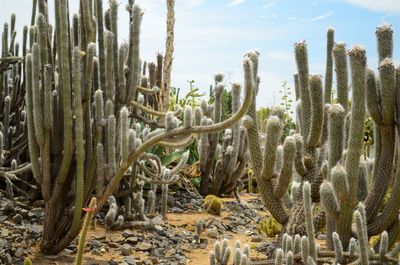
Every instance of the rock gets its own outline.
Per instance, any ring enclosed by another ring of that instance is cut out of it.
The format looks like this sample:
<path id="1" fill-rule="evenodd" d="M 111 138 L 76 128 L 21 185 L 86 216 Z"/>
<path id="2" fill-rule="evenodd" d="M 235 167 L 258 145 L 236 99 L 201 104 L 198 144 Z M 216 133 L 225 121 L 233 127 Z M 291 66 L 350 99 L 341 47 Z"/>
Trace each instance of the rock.
<path id="1" fill-rule="evenodd" d="M 173 207 L 171 210 L 172 213 L 182 213 L 185 211 L 183 210 L 182 209 L 177 207 Z"/>
<path id="2" fill-rule="evenodd" d="M 101 256 L 101 252 L 97 249 L 95 248 L 91 250 L 91 254 L 99 256 Z"/>
<path id="3" fill-rule="evenodd" d="M 166 250 L 164 253 L 166 257 L 170 257 L 176 254 L 176 251 L 173 247 L 172 249 Z"/>
<path id="4" fill-rule="evenodd" d="M 4 257 L 4 259 L 3 259 L 5 263 L 5 264 L 10 265 L 14 262 L 13 261 L 11 256 L 8 252 Z"/>
<path id="5" fill-rule="evenodd" d="M 128 244 L 123 244 L 121 247 L 121 254 L 125 256 L 130 255 L 132 252 L 132 247 Z"/>
<path id="6" fill-rule="evenodd" d="M 24 254 L 24 250 L 22 248 L 18 248 L 16 252 L 13 254 L 17 257 L 22 257 Z"/>
<path id="7" fill-rule="evenodd" d="M 134 256 L 128 256 L 124 258 L 126 259 L 125 260 L 128 265 L 136 265 L 136 262 Z"/>
<path id="8" fill-rule="evenodd" d="M 251 238 L 251 242 L 256 242 L 254 243 L 262 242 L 262 236 L 260 235 L 252 235 Z"/>
<path id="9" fill-rule="evenodd" d="M 212 229 L 208 229 L 205 233 L 205 235 L 211 238 L 217 239 L 219 237 L 219 233 L 217 229 L 215 228 L 210 228 Z"/>
<path id="10" fill-rule="evenodd" d="M 7 214 L 13 212 L 15 209 L 14 203 L 11 201 L 10 201 L 6 203 L 3 210 L 4 214 Z"/>
<path id="11" fill-rule="evenodd" d="M 101 247 L 100 252 L 104 254 L 105 253 L 108 251 L 104 248 L 102 248 Z"/>
<path id="12" fill-rule="evenodd" d="M 136 244 L 138 241 L 138 237 L 128 237 L 127 239 L 126 237 L 126 242 Z"/>
<path id="13" fill-rule="evenodd" d="M 132 230 L 128 229 L 127 229 L 123 231 L 122 234 L 123 237 L 130 237 L 135 235 L 135 234 Z"/>
<path id="14" fill-rule="evenodd" d="M 145 242 L 141 242 L 137 244 L 136 249 L 140 250 L 141 251 L 146 251 L 150 249 L 151 249 L 152 245 L 152 244 Z"/>

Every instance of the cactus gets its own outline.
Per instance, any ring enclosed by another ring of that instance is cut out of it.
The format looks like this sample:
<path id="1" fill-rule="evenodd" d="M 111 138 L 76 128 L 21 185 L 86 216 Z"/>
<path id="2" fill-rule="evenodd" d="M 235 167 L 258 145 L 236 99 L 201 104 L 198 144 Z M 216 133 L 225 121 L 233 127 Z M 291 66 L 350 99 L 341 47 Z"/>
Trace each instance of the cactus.
<path id="1" fill-rule="evenodd" d="M 103 1 L 96 0 L 93 6 L 89 0 L 82 0 L 79 15 L 75 16 L 70 26 L 67 0 L 55 1 L 55 42 L 51 43 L 50 25 L 45 1 L 40 1 L 38 12 L 33 8 L 33 20 L 37 24 L 29 29 L 31 43 L 27 44 L 28 27 L 24 29 L 23 55 L 26 55 L 23 66 L 23 79 L 26 85 L 26 126 L 31 163 L 29 167 L 23 163 L 25 157 L 6 158 L 9 164 L 15 158 L 19 164 L 13 172 L 23 172 L 32 167 L 34 177 L 41 186 L 42 195 L 46 205 L 42 249 L 46 253 L 57 253 L 69 244 L 79 232 L 82 216 L 81 209 L 84 202 L 88 201 L 94 188 L 98 198 L 96 212 L 102 208 L 112 194 L 117 194 L 116 208 L 122 201 L 121 216 L 113 215 L 109 224 L 112 229 L 125 225 L 124 219 L 132 214 L 148 225 L 154 224 L 144 213 L 143 182 L 152 183 L 154 196 L 156 184 L 162 186 L 164 197 L 169 185 L 177 181 L 178 172 L 186 162 L 188 155 L 184 156 L 177 166 L 173 168 L 169 179 L 162 179 L 161 174 L 164 170 L 158 159 L 148 153 L 149 148 L 158 144 L 171 148 L 182 148 L 191 143 L 196 134 L 216 133 L 237 123 L 249 107 L 252 91 L 246 89 L 246 97 L 240 109 L 227 120 L 203 127 L 192 124 L 190 111 L 185 109 L 184 126 L 180 128 L 180 109 L 168 114 L 157 110 L 149 99 L 159 91 L 162 79 L 162 56 L 157 56 L 158 63 L 149 77 L 143 78 L 139 50 L 142 12 L 139 6 L 131 4 L 128 9 L 132 19 L 128 43 L 118 44 L 117 1 L 110 1 L 110 9 L 103 18 Z M 12 130 L 17 129 L 13 137 L 23 134 L 22 114 L 8 115 L 8 110 L 21 109 L 15 104 L 23 104 L 22 100 L 15 102 L 12 96 L 19 95 L 7 93 L 4 98 L 9 97 L 0 104 L 6 111 L 4 127 L 10 132 L 3 132 L 4 146 L 18 144 L 14 139 L 8 138 Z M 17 52 L 17 48 L 8 49 L 8 33 L 3 37 L 3 55 Z M 141 122 L 146 126 L 138 128 L 132 125 Z M 166 128 L 162 120 L 172 121 Z M 152 161 L 144 166 L 142 161 Z M 15 36 L 13 21 L 11 29 Z M 22 150 L 27 147 L 17 146 Z M 15 61 L 6 61 L 10 64 Z"/>
<path id="2" fill-rule="evenodd" d="M 75 265 L 79 265 L 83 264 L 82 261 L 83 254 L 85 243 L 86 236 L 89 226 L 90 222 L 93 217 L 95 211 L 96 205 L 96 198 L 94 197 L 90 200 L 89 207 L 84 209 L 86 213 L 81 231 L 79 237 L 79 242 L 78 251 L 77 255 L 75 259 Z"/>

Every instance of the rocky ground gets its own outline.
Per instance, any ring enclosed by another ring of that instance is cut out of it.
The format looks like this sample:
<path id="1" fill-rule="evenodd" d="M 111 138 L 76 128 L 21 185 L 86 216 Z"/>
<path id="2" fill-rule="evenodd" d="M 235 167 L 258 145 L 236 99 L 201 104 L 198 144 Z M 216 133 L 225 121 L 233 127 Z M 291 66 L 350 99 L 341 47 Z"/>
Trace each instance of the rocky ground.
<path id="1" fill-rule="evenodd" d="M 86 241 L 86 247 L 84 256 L 85 264 L 140 264 L 149 265 L 153 264 L 168 265 L 188 264 L 199 265 L 208 265 L 208 255 L 216 240 L 227 238 L 233 246 L 236 240 L 249 244 L 252 250 L 251 257 L 261 257 L 268 247 L 273 248 L 272 239 L 264 238 L 257 229 L 257 223 L 267 215 L 260 201 L 256 196 L 248 194 L 242 194 L 243 203 L 239 204 L 232 198 L 223 198 L 223 208 L 220 216 L 212 215 L 203 210 L 201 197 L 187 192 L 177 191 L 174 195 L 174 200 L 171 200 L 170 211 L 167 216 L 168 221 L 149 229 L 128 229 L 120 231 L 109 231 L 99 221 L 95 228 L 90 229 Z M 22 200 L 10 201 L 0 193 L 0 264 L 22 264 L 23 257 L 30 256 L 35 264 L 72 264 L 77 250 L 77 242 L 75 241 L 59 255 L 51 256 L 44 256 L 39 253 L 39 248 L 43 217 L 43 202 L 26 203 Z M 195 229 L 196 223 L 201 220 L 204 222 L 205 229 L 198 243 L 195 239 Z M 260 253 L 257 249 L 263 249 Z"/>

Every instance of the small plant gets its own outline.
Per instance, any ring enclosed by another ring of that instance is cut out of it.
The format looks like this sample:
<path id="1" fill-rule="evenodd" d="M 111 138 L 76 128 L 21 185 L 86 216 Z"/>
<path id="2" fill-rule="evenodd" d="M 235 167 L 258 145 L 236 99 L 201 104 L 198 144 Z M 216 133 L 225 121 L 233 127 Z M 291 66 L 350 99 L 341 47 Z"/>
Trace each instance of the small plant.
<path id="1" fill-rule="evenodd" d="M 261 221 L 258 228 L 259 231 L 269 237 L 273 237 L 281 232 L 282 226 L 276 219 L 271 216 L 266 219 Z"/>
<path id="2" fill-rule="evenodd" d="M 222 200 L 216 196 L 214 195 L 209 195 L 205 197 L 203 205 L 206 211 L 214 215 L 219 215 L 221 214 L 222 206 Z"/>

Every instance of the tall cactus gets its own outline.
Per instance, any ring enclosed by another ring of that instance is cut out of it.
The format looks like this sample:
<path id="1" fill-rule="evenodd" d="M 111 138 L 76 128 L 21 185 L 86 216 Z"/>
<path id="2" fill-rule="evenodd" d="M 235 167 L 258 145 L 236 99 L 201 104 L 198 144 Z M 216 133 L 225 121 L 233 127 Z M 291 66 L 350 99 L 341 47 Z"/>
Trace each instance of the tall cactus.
<path id="1" fill-rule="evenodd" d="M 57 253 L 70 244 L 79 232 L 82 217 L 81 208 L 89 199 L 93 190 L 96 190 L 98 200 L 96 211 L 100 210 L 114 192 L 120 194 L 127 216 L 134 211 L 141 220 L 146 220 L 141 188 L 143 181 L 163 186 L 165 199 L 168 185 L 177 181 L 176 175 L 186 162 L 188 155 L 186 154 L 166 179 L 161 179 L 162 168 L 159 159 L 145 152 L 151 147 L 158 144 L 172 148 L 181 148 L 191 143 L 195 133 L 215 133 L 237 123 L 249 107 L 253 91 L 247 90 L 243 106 L 229 119 L 209 126 L 192 126 L 191 122 L 185 122 L 184 127 L 179 127 L 180 110 L 170 114 L 154 110 L 143 100 L 145 94 L 153 94 L 159 90 L 142 81 L 139 53 L 139 39 L 142 10 L 136 5 L 127 6 L 131 16 L 129 43 L 117 48 L 117 8 L 115 0 L 110 2 L 111 8 L 104 22 L 102 1 L 98 0 L 94 6 L 87 0 L 81 0 L 80 15 L 74 17 L 73 23 L 69 25 L 68 0 L 55 1 L 56 28 L 55 43 L 50 43 L 48 16 L 46 1 L 40 1 L 39 15 L 35 13 L 37 26 L 31 28 L 31 44 L 24 63 L 24 79 L 26 83 L 27 126 L 33 175 L 40 184 L 45 205 L 45 214 L 42 251 L 46 253 Z M 150 127 L 141 128 L 134 126 L 135 121 L 142 121 L 150 126 L 164 128 L 151 131 Z M 141 166 L 141 160 L 150 161 L 151 168 Z M 171 116 L 172 125 L 159 123 L 164 117 L 167 122 Z M 94 29 L 97 22 L 97 39 Z M 121 223 L 119 216 L 116 222 Z M 190 116 L 187 112 L 185 119 Z"/>

